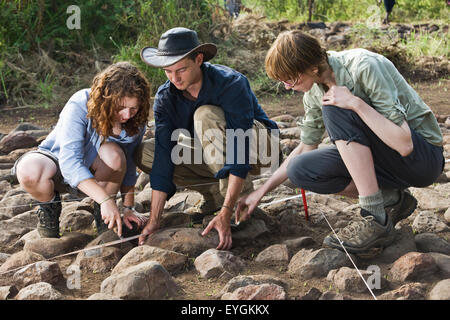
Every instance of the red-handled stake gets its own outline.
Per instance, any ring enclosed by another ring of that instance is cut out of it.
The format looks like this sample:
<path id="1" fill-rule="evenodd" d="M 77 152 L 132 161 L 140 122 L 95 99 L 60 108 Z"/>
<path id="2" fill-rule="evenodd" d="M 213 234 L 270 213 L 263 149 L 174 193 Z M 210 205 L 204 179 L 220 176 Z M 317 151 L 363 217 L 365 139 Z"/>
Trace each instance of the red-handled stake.
<path id="1" fill-rule="evenodd" d="M 308 208 L 306 198 L 305 192 L 303 188 L 301 188 L 301 192 L 304 206 L 305 214 L 305 218 L 308 222 L 309 221 Z"/>

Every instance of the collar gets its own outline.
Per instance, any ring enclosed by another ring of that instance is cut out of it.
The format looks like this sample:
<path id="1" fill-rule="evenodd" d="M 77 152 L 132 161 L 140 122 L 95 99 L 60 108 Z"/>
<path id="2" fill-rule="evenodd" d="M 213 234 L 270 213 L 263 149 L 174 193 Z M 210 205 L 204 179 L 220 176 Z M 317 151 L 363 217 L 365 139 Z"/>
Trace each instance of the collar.
<path id="1" fill-rule="evenodd" d="M 353 91 L 354 86 L 354 82 L 350 73 L 348 70 L 340 60 L 341 60 L 337 53 L 338 52 L 330 51 L 328 53 L 327 51 L 328 57 L 328 61 L 333 71 L 335 76 L 336 84 L 339 86 L 345 86 L 351 91 Z"/>

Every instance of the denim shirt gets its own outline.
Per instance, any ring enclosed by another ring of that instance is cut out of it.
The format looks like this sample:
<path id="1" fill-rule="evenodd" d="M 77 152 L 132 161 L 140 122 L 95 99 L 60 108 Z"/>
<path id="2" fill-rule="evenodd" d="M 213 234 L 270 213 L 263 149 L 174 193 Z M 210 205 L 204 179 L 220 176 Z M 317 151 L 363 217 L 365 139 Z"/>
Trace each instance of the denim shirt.
<path id="1" fill-rule="evenodd" d="M 436 119 L 432 111 L 422 100 L 416 92 L 407 82 L 391 62 L 383 56 L 363 49 L 353 49 L 339 52 L 328 51 L 328 61 L 334 73 L 337 86 L 346 86 L 354 95 L 359 97 L 363 100 L 386 118 L 400 126 L 405 119 L 409 126 L 422 136 L 425 140 L 434 145 L 441 146 L 443 142 L 443 137 Z M 305 115 L 301 124 L 301 141 L 306 144 L 311 145 L 320 143 L 325 129 L 322 117 L 322 98 L 325 93 L 324 87 L 315 83 L 312 88 L 304 95 L 303 100 Z"/>
<path id="2" fill-rule="evenodd" d="M 276 123 L 270 120 L 259 104 L 246 77 L 240 73 L 226 66 L 204 63 L 201 67 L 203 76 L 202 87 L 196 100 L 192 101 L 184 97 L 181 91 L 176 88 L 171 82 L 167 81 L 158 89 L 153 106 L 155 119 L 155 154 L 150 179 L 152 188 L 167 193 L 169 198 L 175 193 L 176 187 L 173 181 L 174 164 L 171 159 L 171 151 L 177 142 L 171 140 L 172 132 L 177 129 L 187 129 L 194 138 L 194 126 L 193 115 L 197 108 L 204 105 L 214 105 L 222 108 L 224 112 L 226 121 L 226 129 L 241 129 L 246 130 L 252 128 L 255 119 L 261 122 L 269 129 L 278 129 Z M 237 164 L 236 142 L 233 163 L 225 163 L 224 167 L 215 174 L 215 178 L 222 179 L 227 177 L 230 173 L 245 179 L 251 168 L 249 161 L 249 148 L 248 140 L 245 146 L 245 164 Z M 231 142 L 227 138 L 227 146 Z"/>
<path id="3" fill-rule="evenodd" d="M 91 119 L 87 119 L 87 102 L 89 98 L 90 89 L 84 89 L 75 93 L 69 100 L 61 112 L 56 126 L 48 136 L 37 148 L 52 152 L 58 160 L 61 172 L 65 182 L 75 189 L 80 182 L 87 179 L 94 178 L 90 168 L 98 154 L 102 139 L 93 127 Z M 105 140 L 117 143 L 121 147 L 125 154 L 127 167 L 126 174 L 122 183 L 123 186 L 131 186 L 135 185 L 137 178 L 136 166 L 133 158 L 133 154 L 137 146 L 141 143 L 145 130 L 144 125 L 137 134 L 129 137 L 124 129 L 118 137 L 109 137 Z"/>

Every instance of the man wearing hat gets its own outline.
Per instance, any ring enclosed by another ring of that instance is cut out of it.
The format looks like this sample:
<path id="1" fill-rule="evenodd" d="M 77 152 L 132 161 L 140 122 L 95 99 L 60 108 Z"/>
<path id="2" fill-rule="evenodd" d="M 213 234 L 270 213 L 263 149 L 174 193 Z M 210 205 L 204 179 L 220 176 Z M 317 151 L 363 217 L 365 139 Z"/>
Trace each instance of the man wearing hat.
<path id="1" fill-rule="evenodd" d="M 259 104 L 245 76 L 229 67 L 207 63 L 217 52 L 216 46 L 210 43 L 200 44 L 196 32 L 185 28 L 174 28 L 164 33 L 161 37 L 157 48 L 146 47 L 141 50 L 141 58 L 148 65 L 163 69 L 168 79 L 157 91 L 153 107 L 155 120 L 155 138 L 144 141 L 136 154 L 136 163 L 145 172 L 150 174 L 152 197 L 150 218 L 139 240 L 140 245 L 151 234 L 159 228 L 165 201 L 174 195 L 176 188 L 185 186 L 202 194 L 204 200 L 199 205 L 184 212 L 202 217 L 206 214 L 217 213 L 202 233 L 204 235 L 214 228 L 219 233 L 219 244 L 217 249 L 230 249 L 232 244 L 230 223 L 236 202 L 240 194 L 252 191 L 253 186 L 247 174 L 260 174 L 262 165 L 261 154 L 269 156 L 272 167 L 275 161 L 278 167 L 279 161 L 278 128 L 275 122 L 269 119 Z M 250 156 L 255 154 L 259 155 L 255 162 Z"/>

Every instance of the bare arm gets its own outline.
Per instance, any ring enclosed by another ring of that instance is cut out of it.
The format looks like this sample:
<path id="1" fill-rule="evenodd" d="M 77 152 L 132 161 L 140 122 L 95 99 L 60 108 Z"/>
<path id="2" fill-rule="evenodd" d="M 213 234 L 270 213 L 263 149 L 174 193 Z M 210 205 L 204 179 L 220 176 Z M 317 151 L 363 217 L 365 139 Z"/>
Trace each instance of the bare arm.
<path id="1" fill-rule="evenodd" d="M 398 152 L 403 156 L 406 156 L 412 152 L 413 146 L 410 129 L 406 121 L 403 122 L 400 126 L 386 118 L 372 107 L 366 103 L 360 98 L 352 94 L 347 87 L 339 86 L 332 86 L 323 98 L 323 103 L 326 105 L 334 105 L 342 108 L 351 110 L 358 114 L 367 126 L 387 145 Z"/>
<path id="2" fill-rule="evenodd" d="M 80 182 L 77 187 L 83 192 L 93 199 L 96 203 L 101 203 L 101 208 L 102 218 L 106 225 L 107 223 L 110 230 L 117 224 L 117 233 L 120 237 L 122 233 L 122 224 L 121 220 L 120 213 L 116 205 L 115 199 L 113 197 L 105 201 L 109 196 L 101 186 L 99 186 L 94 178 L 89 178 L 91 179 L 86 179 Z"/>
<path id="3" fill-rule="evenodd" d="M 245 221 L 257 206 L 264 195 L 274 189 L 282 183 L 287 179 L 287 166 L 292 159 L 296 156 L 301 154 L 307 152 L 317 149 L 318 145 L 307 145 L 301 142 L 290 154 L 286 160 L 282 164 L 266 182 L 258 189 L 249 195 L 241 198 L 238 202 L 238 205 L 236 209 L 236 221 Z"/>
<path id="4" fill-rule="evenodd" d="M 162 215 L 167 197 L 167 193 L 160 191 L 156 190 L 152 190 L 152 197 L 151 206 L 150 217 L 139 238 L 139 244 L 142 245 L 147 237 L 149 235 L 159 229 Z"/>
<path id="5" fill-rule="evenodd" d="M 233 211 L 234 206 L 242 190 L 244 179 L 241 178 L 232 174 L 229 174 L 228 187 L 223 206 L 220 211 L 220 212 L 208 225 L 205 229 L 202 234 L 204 236 L 213 228 L 217 229 L 219 236 L 219 244 L 216 249 L 221 250 L 221 249 L 226 250 L 230 249 L 232 245 L 232 239 L 231 235 L 230 222 Z"/>

